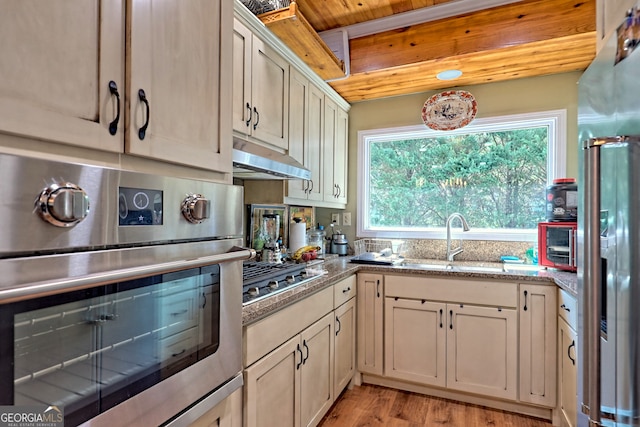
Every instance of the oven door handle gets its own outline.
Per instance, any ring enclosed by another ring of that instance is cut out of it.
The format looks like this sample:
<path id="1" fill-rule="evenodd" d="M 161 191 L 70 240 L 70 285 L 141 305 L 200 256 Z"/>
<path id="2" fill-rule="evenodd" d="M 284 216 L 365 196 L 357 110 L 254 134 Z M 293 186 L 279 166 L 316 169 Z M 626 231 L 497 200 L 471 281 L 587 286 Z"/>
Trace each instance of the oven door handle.
<path id="1" fill-rule="evenodd" d="M 184 260 L 141 266 L 91 274 L 69 278 L 43 281 L 7 289 L 0 290 L 0 304 L 18 301 L 31 298 L 93 287 L 130 279 L 136 277 L 143 277 L 166 273 L 220 263 L 254 259 L 257 253 L 254 249 L 235 246 L 225 253 Z"/>

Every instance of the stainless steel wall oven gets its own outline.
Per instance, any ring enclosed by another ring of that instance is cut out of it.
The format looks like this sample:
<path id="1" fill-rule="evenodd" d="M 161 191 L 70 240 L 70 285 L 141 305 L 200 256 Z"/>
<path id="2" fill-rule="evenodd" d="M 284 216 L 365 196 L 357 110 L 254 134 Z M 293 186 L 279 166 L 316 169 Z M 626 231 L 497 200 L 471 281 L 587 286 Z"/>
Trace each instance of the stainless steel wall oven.
<path id="1" fill-rule="evenodd" d="M 0 178 L 6 198 L 0 209 L 0 348 L 0 405 L 52 405 L 64 408 L 65 425 L 185 425 L 242 385 L 241 363 L 242 261 L 253 257 L 253 251 L 242 248 L 243 236 L 242 187 L 145 174 L 86 165 L 62 163 L 19 156 L 0 155 Z"/>

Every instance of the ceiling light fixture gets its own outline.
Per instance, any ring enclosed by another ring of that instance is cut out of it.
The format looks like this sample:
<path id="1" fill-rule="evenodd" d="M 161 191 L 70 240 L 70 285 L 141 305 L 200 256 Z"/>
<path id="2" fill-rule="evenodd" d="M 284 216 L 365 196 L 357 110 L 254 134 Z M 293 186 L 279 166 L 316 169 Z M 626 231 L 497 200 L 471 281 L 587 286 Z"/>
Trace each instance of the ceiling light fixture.
<path id="1" fill-rule="evenodd" d="M 441 72 L 436 75 L 436 78 L 440 80 L 451 80 L 455 79 L 459 77 L 463 74 L 462 71 L 455 69 L 449 69 L 451 70 L 446 70 Z"/>

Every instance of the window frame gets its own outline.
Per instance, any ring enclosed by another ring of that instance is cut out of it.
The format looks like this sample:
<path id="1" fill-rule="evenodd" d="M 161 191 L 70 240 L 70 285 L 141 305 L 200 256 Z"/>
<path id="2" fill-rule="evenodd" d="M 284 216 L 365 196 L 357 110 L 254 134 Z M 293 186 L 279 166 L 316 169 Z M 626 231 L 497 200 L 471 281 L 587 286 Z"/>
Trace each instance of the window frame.
<path id="1" fill-rule="evenodd" d="M 369 225 L 368 211 L 369 201 L 370 152 L 369 143 L 413 137 L 441 137 L 445 132 L 433 130 L 422 124 L 400 127 L 364 130 L 358 131 L 358 149 L 357 188 L 359 197 L 357 199 L 357 236 L 361 238 L 370 237 L 395 238 L 444 239 L 445 226 L 434 228 L 374 228 Z M 566 109 L 553 110 L 478 118 L 463 128 L 451 131 L 445 131 L 447 135 L 456 135 L 488 131 L 499 131 L 529 127 L 548 126 L 547 185 L 551 184 L 555 178 L 565 177 L 566 169 L 567 126 Z M 470 240 L 514 241 L 537 241 L 537 229 L 518 230 L 510 229 L 485 229 L 475 228 L 470 224 L 471 230 L 464 233 L 464 238 Z"/>

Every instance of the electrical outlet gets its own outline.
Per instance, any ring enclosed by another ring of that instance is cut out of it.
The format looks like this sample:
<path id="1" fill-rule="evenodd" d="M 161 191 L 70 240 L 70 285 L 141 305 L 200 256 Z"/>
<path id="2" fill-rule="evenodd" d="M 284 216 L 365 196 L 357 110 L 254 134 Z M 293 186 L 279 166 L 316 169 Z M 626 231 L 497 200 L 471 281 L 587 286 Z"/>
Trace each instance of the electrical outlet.
<path id="1" fill-rule="evenodd" d="M 343 215 L 343 225 L 346 226 L 351 226 L 351 213 L 349 212 L 344 212 Z"/>
<path id="2" fill-rule="evenodd" d="M 341 225 L 340 224 L 339 214 L 338 213 L 334 213 L 333 215 L 332 213 L 332 223 L 337 226 Z"/>

